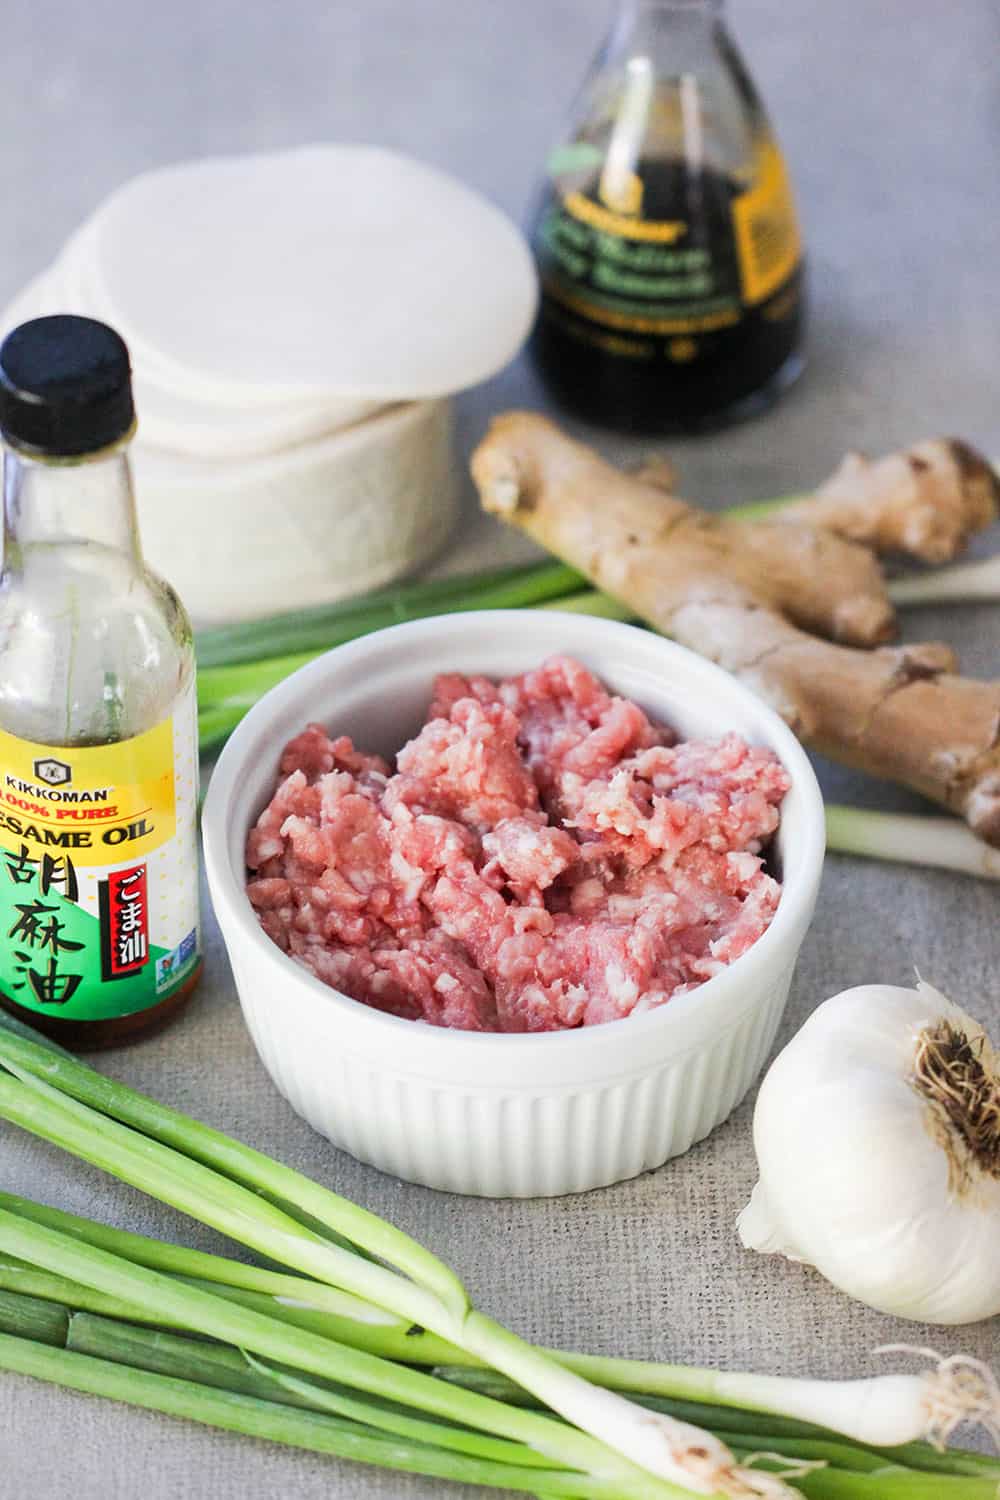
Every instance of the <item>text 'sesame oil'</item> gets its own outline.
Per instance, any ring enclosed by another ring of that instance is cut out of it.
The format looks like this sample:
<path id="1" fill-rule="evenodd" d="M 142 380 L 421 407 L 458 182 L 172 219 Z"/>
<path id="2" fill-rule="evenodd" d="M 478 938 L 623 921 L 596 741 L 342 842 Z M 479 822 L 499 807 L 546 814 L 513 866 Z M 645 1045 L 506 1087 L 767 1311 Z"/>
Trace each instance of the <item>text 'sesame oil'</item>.
<path id="1" fill-rule="evenodd" d="M 708 0 L 626 0 L 617 26 L 584 91 L 584 118 L 551 157 L 533 238 L 543 294 L 532 350 L 541 374 L 559 402 L 592 421 L 628 431 L 653 433 L 718 425 L 765 404 L 798 371 L 803 319 L 802 253 L 794 203 L 785 163 L 749 77 Z"/>

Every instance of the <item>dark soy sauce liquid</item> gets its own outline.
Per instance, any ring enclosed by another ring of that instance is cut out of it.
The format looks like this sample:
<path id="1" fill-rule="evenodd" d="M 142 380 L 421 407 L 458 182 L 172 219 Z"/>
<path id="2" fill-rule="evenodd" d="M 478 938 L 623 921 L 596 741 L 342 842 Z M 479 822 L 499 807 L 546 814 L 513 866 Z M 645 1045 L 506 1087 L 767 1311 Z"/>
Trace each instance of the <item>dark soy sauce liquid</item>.
<path id="1" fill-rule="evenodd" d="M 772 294 L 752 308 L 744 305 L 731 203 L 745 189 L 720 173 L 704 171 L 693 176 L 682 163 L 651 159 L 640 164 L 637 172 L 643 183 L 642 217 L 645 222 L 684 220 L 688 231 L 675 244 L 683 252 L 702 252 L 713 282 L 708 296 L 666 295 L 652 285 L 644 297 L 641 268 L 633 276 L 628 267 L 641 264 L 642 243 L 625 238 L 613 261 L 631 275 L 620 314 L 606 288 L 594 281 L 600 236 L 593 236 L 590 254 L 580 243 L 581 232 L 574 223 L 575 275 L 553 252 L 553 236 L 567 217 L 556 192 L 550 191 L 539 216 L 534 243 L 542 279 L 542 298 L 531 346 L 536 365 L 553 398 L 569 411 L 599 425 L 644 434 L 711 429 L 749 415 L 770 403 L 801 369 L 799 349 L 803 328 L 803 277 L 800 263 Z M 699 322 L 725 302 L 729 306 L 730 326 L 699 328 Z M 641 322 L 652 319 L 668 324 L 666 331 L 645 331 Z M 594 295 L 600 296 L 605 315 L 592 317 Z M 596 203 L 596 183 L 583 194 Z"/>

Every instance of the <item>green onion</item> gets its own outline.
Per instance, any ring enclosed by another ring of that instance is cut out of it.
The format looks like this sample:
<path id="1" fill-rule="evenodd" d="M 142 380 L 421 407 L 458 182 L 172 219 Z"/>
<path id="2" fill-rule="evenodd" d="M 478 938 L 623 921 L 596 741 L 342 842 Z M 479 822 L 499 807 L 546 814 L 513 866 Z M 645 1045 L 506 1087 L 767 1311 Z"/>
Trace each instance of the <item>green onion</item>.
<path id="1" fill-rule="evenodd" d="M 797 1489 L 810 1500 L 997 1500 L 997 1488 L 994 1480 L 913 1473 L 910 1469 L 887 1466 L 869 1474 L 859 1474 L 830 1469 L 821 1469 L 795 1478 L 794 1482 Z"/>
<path id="2" fill-rule="evenodd" d="M 63 1386 L 270 1441 L 392 1469 L 488 1487 L 519 1491 L 540 1497 L 561 1496 L 613 1500 L 632 1495 L 641 1500 L 643 1489 L 626 1490 L 618 1478 L 494 1463 L 381 1434 L 366 1425 L 208 1387 L 192 1381 L 138 1371 L 128 1366 L 0 1333 L 0 1368 L 43 1379 Z M 650 1487 L 645 1494 L 663 1493 Z"/>
<path id="3" fill-rule="evenodd" d="M 360 1401 L 348 1392 L 307 1380 L 290 1372 L 270 1367 L 248 1355 L 246 1360 L 256 1374 L 293 1396 L 310 1402 L 314 1407 L 348 1419 L 365 1422 L 372 1426 L 401 1436 L 504 1462 L 519 1463 L 551 1469 L 551 1462 L 524 1445 L 489 1437 L 471 1430 L 408 1415 L 402 1408 L 382 1402 Z"/>
<path id="4" fill-rule="evenodd" d="M 0 1114 L 247 1244 L 298 1273 L 269 1272 L 124 1234 L 5 1196 L 0 1207 L 0 1273 L 73 1309 L 105 1296 L 124 1322 L 151 1322 L 208 1336 L 252 1356 L 251 1373 L 275 1383 L 277 1397 L 337 1408 L 328 1420 L 383 1427 L 404 1445 L 435 1438 L 435 1422 L 449 1425 L 439 1443 L 451 1458 L 514 1459 L 508 1445 L 526 1445 L 552 1467 L 614 1482 L 621 1497 L 689 1494 L 699 1473 L 725 1489 L 739 1482 L 734 1459 L 765 1450 L 802 1464 L 823 1460 L 860 1481 L 882 1457 L 873 1446 L 916 1438 L 953 1395 L 945 1372 L 848 1382 L 801 1381 L 549 1352 L 534 1348 L 471 1307 L 454 1273 L 392 1227 L 253 1151 L 0 1024 Z M 487 1368 L 425 1373 L 354 1344 L 372 1303 L 397 1315 L 385 1326 L 399 1338 L 401 1321 L 421 1309 L 420 1325 Z M 180 1333 L 122 1332 L 74 1310 L 66 1337 L 114 1337 L 119 1354 L 99 1361 L 102 1391 L 113 1393 L 108 1372 L 130 1347 L 185 1352 Z M 997 1486 L 997 1466 L 980 1469 L 966 1456 L 906 1468 L 903 1449 L 893 1449 L 893 1471 L 948 1479 L 948 1494 L 978 1498 L 982 1478 Z M 294 1208 L 370 1251 L 382 1250 L 421 1279 L 417 1283 L 332 1241 L 291 1215 Z M 320 1284 L 349 1293 L 340 1323 L 325 1322 Z M 281 1316 L 274 1296 L 292 1282 L 291 1306 L 308 1314 L 300 1323 Z M 988 1423 L 997 1419 L 995 1388 L 984 1375 L 980 1415 Z M 972 1415 L 968 1364 L 961 1393 L 963 1415 Z M 16 1280 L 23 1265 L 50 1280 Z M 72 1384 L 74 1367 L 60 1364 L 58 1378 Z M 851 1490 L 855 1494 L 882 1500 L 880 1491 Z M 712 1424 L 690 1421 L 694 1412 L 712 1417 Z M 260 1187 L 285 1207 L 261 1200 Z M 245 1382 L 232 1398 L 250 1399 Z M 970 1488 L 952 1491 L 957 1476 Z M 186 1370 L 204 1369 L 205 1355 Z"/>
<path id="5" fill-rule="evenodd" d="M 769 519 L 789 505 L 798 504 L 809 497 L 800 493 L 757 501 L 745 502 L 724 508 L 723 514 L 732 519 L 752 521 Z"/>
<path id="6" fill-rule="evenodd" d="M 550 560 L 529 565 L 511 566 L 474 575 L 414 582 L 340 602 L 254 621 L 203 630 L 196 635 L 199 670 L 322 650 L 380 628 L 421 617 L 476 608 L 526 608 L 580 589 L 585 581 L 572 568 Z"/>
<path id="7" fill-rule="evenodd" d="M 1 1326 L 20 1335 L 10 1341 L 0 1338 L 0 1365 L 105 1395 L 117 1396 L 162 1410 L 177 1411 L 156 1398 L 171 1388 L 137 1378 L 133 1394 L 123 1392 L 117 1365 L 182 1381 L 189 1395 L 187 1410 L 177 1412 L 201 1421 L 230 1426 L 218 1404 L 208 1400 L 209 1388 L 253 1399 L 260 1425 L 235 1429 L 311 1448 L 318 1429 L 284 1424 L 271 1401 L 316 1412 L 330 1410 L 379 1429 L 449 1452 L 535 1469 L 537 1494 L 549 1493 L 549 1481 L 558 1471 L 524 1444 L 489 1438 L 453 1423 L 412 1418 L 405 1409 L 376 1397 L 360 1401 L 344 1388 L 303 1380 L 282 1369 L 270 1370 L 233 1348 L 56 1308 L 50 1329 L 43 1329 L 39 1340 L 90 1358 L 90 1363 L 61 1361 L 54 1365 L 26 1346 L 28 1338 L 39 1336 L 36 1306 L 31 1298 L 11 1298 L 10 1316 Z M 694 1406 L 690 1411 L 745 1461 L 764 1451 L 779 1457 L 790 1467 L 819 1460 L 844 1471 L 880 1477 L 890 1463 L 897 1474 L 904 1473 L 902 1449 L 889 1456 L 849 1445 L 821 1431 L 805 1440 L 770 1430 L 784 1425 L 772 1419 L 763 1433 L 751 1414 Z M 983 1464 L 983 1473 L 970 1468 L 969 1475 L 996 1485 L 996 1467 L 975 1455 L 932 1455 L 941 1474 L 958 1477 L 963 1460 Z M 948 1483 L 941 1492 L 961 1500 L 991 1493 L 981 1485 L 954 1490 Z M 604 1483 L 596 1492 L 589 1487 L 593 1481 L 577 1474 L 575 1494 L 624 1493 Z M 444 1451 L 438 1457 L 443 1477 L 486 1479 L 449 1470 Z M 878 1500 L 878 1489 L 853 1489 L 859 1500 Z M 926 1486 L 900 1491 L 905 1495 L 925 1494 Z M 343 1452 L 343 1456 L 360 1457 L 339 1448 L 320 1447 L 319 1451 Z M 730 1422 L 731 1432 L 719 1425 L 719 1416 Z M 520 1487 L 514 1474 L 509 1474 L 509 1487 Z"/>
<path id="8" fill-rule="evenodd" d="M 0 1290 L 0 1332 L 11 1333 L 49 1345 L 62 1346 L 65 1342 L 69 1324 L 69 1314 L 66 1308 L 51 1301 L 21 1294 L 13 1294 L 5 1290 Z"/>
<path id="9" fill-rule="evenodd" d="M 735 1440 L 751 1437 L 757 1446 L 765 1446 L 777 1439 L 798 1439 L 823 1442 L 842 1441 L 842 1436 L 829 1427 L 766 1411 L 650 1393 L 647 1382 L 656 1387 L 664 1385 L 660 1372 L 671 1368 L 641 1362 L 556 1352 L 554 1356 L 590 1373 L 590 1377 L 602 1383 L 602 1376 L 616 1388 L 627 1390 L 632 1398 L 652 1410 L 665 1412 L 679 1420 L 706 1426 L 713 1432 L 729 1431 Z M 924 1471 L 992 1477 L 1000 1482 L 1000 1460 L 982 1454 L 952 1450 L 941 1451 L 922 1441 L 888 1447 L 865 1446 L 855 1450 L 877 1457 L 885 1464 L 900 1464 Z M 511 1403 L 533 1405 L 536 1399 L 495 1371 L 484 1368 L 439 1366 L 434 1372 L 441 1378 Z M 711 1378 L 713 1372 L 700 1372 Z"/>
<path id="10" fill-rule="evenodd" d="M 627 623 L 637 621 L 634 612 L 628 607 L 611 597 L 596 590 L 586 589 L 543 604 L 540 608 L 583 614 Z"/>
<path id="11" fill-rule="evenodd" d="M 689 1433 L 679 1434 L 669 1417 L 655 1422 L 627 1400 L 591 1384 L 469 1306 L 462 1285 L 440 1261 L 383 1222 L 252 1151 L 80 1065 L 0 1028 L 0 1058 L 9 1074 L 0 1074 L 0 1113 L 12 1121 L 269 1256 L 407 1317 L 496 1367 L 538 1394 L 549 1407 L 583 1430 L 553 1449 L 558 1455 L 582 1443 L 592 1461 L 618 1465 L 628 1482 L 639 1467 L 673 1479 L 683 1474 Z M 185 1320 L 184 1307 L 201 1307 L 205 1330 L 292 1365 L 288 1330 L 276 1320 L 178 1283 L 44 1226 L 0 1210 L 0 1250 L 113 1295 L 138 1298 L 172 1319 Z M 250 1181 L 308 1209 L 373 1250 L 381 1250 L 421 1278 L 420 1286 L 323 1240 L 236 1182 L 203 1164 L 211 1158 L 243 1182 Z M 337 1345 L 362 1387 L 373 1366 L 387 1363 L 357 1350 Z M 408 1372 L 417 1402 L 421 1391 L 429 1402 L 436 1395 L 418 1384 L 431 1378 Z M 308 1332 L 296 1329 L 296 1343 L 319 1359 Z M 231 1334 L 237 1311 L 249 1332 Z M 314 1362 L 300 1367 L 322 1374 L 326 1366 Z M 175 1140 L 187 1155 L 164 1142 Z"/>
<path id="12" fill-rule="evenodd" d="M 618 1478 L 623 1496 L 677 1496 L 678 1488 L 652 1479 L 587 1435 L 542 1414 L 511 1407 L 400 1365 L 349 1348 L 243 1308 L 237 1308 L 217 1296 L 179 1282 L 0 1209 L 0 1248 L 63 1275 L 169 1316 L 178 1323 L 279 1362 L 433 1414 L 523 1442 L 559 1465 Z"/>
<path id="13" fill-rule="evenodd" d="M 295 1292 L 265 1293 L 173 1272 L 184 1282 L 291 1325 L 378 1356 L 412 1364 L 433 1365 L 443 1359 L 460 1362 L 472 1359 L 464 1351 L 415 1325 L 384 1314 L 382 1310 L 324 1284 L 290 1276 L 281 1276 L 236 1262 L 221 1261 L 239 1271 L 255 1271 L 261 1277 L 284 1283 Z M 0 1289 L 65 1303 L 90 1313 L 170 1327 L 180 1326 L 175 1318 L 157 1308 L 104 1293 L 8 1255 L 0 1255 Z M 186 1256 L 196 1257 L 199 1253 L 165 1245 L 165 1263 Z M 337 1302 L 354 1304 L 360 1311 L 347 1315 L 323 1310 Z M 102 1226 L 94 1225 L 95 1236 L 78 1235 L 82 1240 L 100 1245 Z M 36 1212 L 23 1215 L 43 1224 L 48 1221 Z M 137 1262 L 155 1267 L 155 1258 Z"/>
<path id="14" fill-rule="evenodd" d="M 343 1249 L 358 1244 L 414 1279 L 413 1302 L 400 1314 L 417 1322 L 426 1302 L 415 1294 L 421 1285 L 455 1316 L 462 1317 L 468 1306 L 467 1292 L 452 1271 L 411 1238 L 369 1212 L 263 1155 L 102 1075 L 74 1059 L 9 1027 L 7 1015 L 0 1011 L 0 1061 L 13 1073 L 24 1069 L 36 1090 L 48 1094 L 50 1108 L 15 1095 L 37 1122 L 55 1122 L 61 1110 L 69 1136 L 120 1157 L 131 1152 L 142 1189 L 143 1151 L 168 1172 L 188 1179 L 180 1185 L 187 1199 L 196 1199 L 203 1188 L 206 1203 L 227 1199 L 237 1218 L 274 1229 L 275 1259 L 284 1262 L 281 1236 L 289 1232 L 314 1245 L 356 1279 L 395 1293 L 397 1286 L 385 1280 L 389 1273 Z M 265 1199 L 272 1196 L 302 1211 L 332 1230 L 338 1242 L 330 1244 Z M 111 1123 L 96 1131 L 89 1111 L 71 1118 L 75 1100 L 152 1138 L 143 1144 Z M 0 1075 L 0 1089 L 11 1090 L 11 1080 Z"/>
<path id="15" fill-rule="evenodd" d="M 8 1299 L 19 1297 L 65 1304 L 90 1313 L 129 1320 L 158 1322 L 151 1309 L 116 1295 L 106 1294 L 8 1254 L 1 1254 L 0 1259 L 0 1294 Z M 4 1325 L 8 1331 L 20 1333 L 20 1329 Z"/>
<path id="16" fill-rule="evenodd" d="M 547 1484 L 552 1463 L 523 1444 L 490 1437 L 449 1420 L 417 1418 L 406 1408 L 376 1396 L 359 1399 L 345 1387 L 303 1379 L 284 1368 L 271 1368 L 231 1347 L 74 1311 L 72 1305 L 53 1308 L 28 1296 L 0 1298 L 0 1329 L 99 1360 L 271 1402 L 338 1415 L 431 1446 L 484 1459 L 544 1470 Z M 938 1454 L 920 1444 L 886 1453 L 849 1444 L 826 1431 L 771 1417 L 763 1426 L 755 1414 L 687 1403 L 668 1403 L 672 1415 L 701 1423 L 744 1460 L 763 1451 L 799 1466 L 817 1462 L 850 1472 L 880 1475 L 888 1464 L 897 1470 L 927 1468 L 951 1477 L 963 1475 L 995 1481 L 1000 1468 L 977 1455 Z M 459 1378 L 489 1381 L 487 1372 L 458 1371 Z M 665 1403 L 646 1398 L 654 1411 Z"/>
<path id="17" fill-rule="evenodd" d="M 185 1379 L 233 1392 L 316 1410 L 312 1400 L 289 1390 L 277 1392 L 274 1376 L 257 1371 L 243 1352 L 231 1346 L 186 1335 L 137 1326 L 133 1323 L 65 1309 L 67 1331 L 63 1345 L 71 1351 L 156 1373 Z"/>
<path id="18" fill-rule="evenodd" d="M 198 712 L 198 724 L 199 753 L 203 757 L 211 756 L 220 750 L 234 730 L 249 710 L 248 706 L 223 706 L 210 706 Z"/>
<path id="19" fill-rule="evenodd" d="M 343 1387 L 307 1382 L 283 1369 L 271 1369 L 245 1352 L 172 1334 L 156 1333 L 108 1319 L 79 1314 L 70 1318 L 66 1346 L 74 1351 L 164 1374 L 170 1374 L 269 1400 L 279 1399 L 315 1410 L 324 1410 L 405 1437 L 505 1463 L 551 1469 L 552 1463 L 527 1446 L 441 1421 L 413 1417 L 407 1409 L 376 1398 L 360 1399 Z"/>
<path id="20" fill-rule="evenodd" d="M 213 710 L 248 709 L 266 692 L 297 670 L 322 654 L 329 646 L 300 653 L 270 657 L 262 661 L 199 669 L 198 686 L 199 700 L 204 706 L 200 711 L 202 715 Z M 353 635 L 344 639 L 354 639 Z"/>

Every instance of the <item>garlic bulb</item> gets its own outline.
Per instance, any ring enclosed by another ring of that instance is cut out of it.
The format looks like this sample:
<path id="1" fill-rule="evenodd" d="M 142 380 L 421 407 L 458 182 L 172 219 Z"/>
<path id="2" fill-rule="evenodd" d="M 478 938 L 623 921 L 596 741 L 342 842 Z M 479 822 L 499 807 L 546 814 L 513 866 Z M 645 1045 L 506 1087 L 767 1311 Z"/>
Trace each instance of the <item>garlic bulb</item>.
<path id="1" fill-rule="evenodd" d="M 1000 1313 L 1000 1060 L 979 1024 L 922 980 L 916 990 L 877 985 L 849 989 L 822 1004 L 771 1066 L 762 1085 L 754 1114 L 754 1140 L 761 1177 L 737 1225 L 746 1247 L 810 1263 L 842 1291 L 883 1312 L 930 1323 L 963 1324 Z"/>

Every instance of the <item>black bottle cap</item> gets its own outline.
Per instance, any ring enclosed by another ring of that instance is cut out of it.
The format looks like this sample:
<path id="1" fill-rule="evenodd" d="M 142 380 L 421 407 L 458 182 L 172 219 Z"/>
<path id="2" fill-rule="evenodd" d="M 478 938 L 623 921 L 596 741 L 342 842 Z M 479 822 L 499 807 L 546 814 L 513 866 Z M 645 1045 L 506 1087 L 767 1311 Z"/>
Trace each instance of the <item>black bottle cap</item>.
<path id="1" fill-rule="evenodd" d="M 0 347 L 0 433 L 12 447 L 42 456 L 65 457 L 96 452 L 115 443 L 130 433 L 135 421 L 128 350 L 122 338 L 111 328 L 97 320 L 70 314 L 58 314 L 28 321 L 10 332 Z"/>

